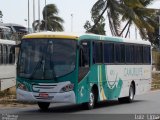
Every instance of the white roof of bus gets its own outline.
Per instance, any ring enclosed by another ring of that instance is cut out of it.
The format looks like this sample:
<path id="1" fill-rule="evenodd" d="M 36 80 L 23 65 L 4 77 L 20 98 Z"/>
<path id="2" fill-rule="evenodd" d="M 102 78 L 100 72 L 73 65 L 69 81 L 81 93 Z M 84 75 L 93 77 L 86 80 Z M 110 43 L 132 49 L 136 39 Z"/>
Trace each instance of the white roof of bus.
<path id="1" fill-rule="evenodd" d="M 8 40 L 0 39 L 0 44 L 6 44 L 15 45 L 16 43 L 16 42 L 12 40 Z"/>
<path id="2" fill-rule="evenodd" d="M 119 37 L 112 36 L 108 36 L 100 35 L 89 33 L 73 33 L 59 32 L 55 32 L 47 31 L 45 32 L 41 32 L 29 34 L 25 36 L 24 37 L 24 38 L 28 38 L 41 35 L 47 36 L 51 35 L 52 36 L 57 36 L 55 35 L 60 36 L 64 36 L 65 38 L 65 36 L 69 37 L 78 38 L 82 36 L 88 35 L 89 36 L 99 37 L 104 39 L 106 40 L 107 38 L 109 42 L 109 38 L 110 38 L 117 40 L 115 39 L 119 40 L 118 39 L 123 42 L 130 43 L 141 44 L 145 44 L 150 45 L 152 44 L 148 41 L 143 40 L 139 39 L 131 39 Z"/>
<path id="3" fill-rule="evenodd" d="M 11 29 L 9 27 L 1 26 L 0 27 L 0 28 L 5 29 Z"/>
<path id="4" fill-rule="evenodd" d="M 135 39 L 127 38 L 117 37 L 113 37 L 111 38 L 115 38 L 122 39 L 124 41 L 122 42 L 129 43 L 141 44 L 145 44 L 150 45 L 152 44 L 148 41 L 140 39 Z"/>

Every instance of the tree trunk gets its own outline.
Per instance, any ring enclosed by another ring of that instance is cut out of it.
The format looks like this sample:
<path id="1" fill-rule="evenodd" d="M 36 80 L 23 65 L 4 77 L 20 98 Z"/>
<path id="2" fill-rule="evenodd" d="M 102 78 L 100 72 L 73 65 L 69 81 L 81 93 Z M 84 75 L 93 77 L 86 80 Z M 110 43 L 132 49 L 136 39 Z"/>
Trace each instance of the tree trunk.
<path id="1" fill-rule="evenodd" d="M 130 29 L 131 24 L 130 22 L 126 33 L 125 38 L 127 37 Z"/>
<path id="2" fill-rule="evenodd" d="M 122 30 L 120 34 L 118 35 L 121 36 L 126 28 L 129 24 L 131 20 L 130 19 Z"/>

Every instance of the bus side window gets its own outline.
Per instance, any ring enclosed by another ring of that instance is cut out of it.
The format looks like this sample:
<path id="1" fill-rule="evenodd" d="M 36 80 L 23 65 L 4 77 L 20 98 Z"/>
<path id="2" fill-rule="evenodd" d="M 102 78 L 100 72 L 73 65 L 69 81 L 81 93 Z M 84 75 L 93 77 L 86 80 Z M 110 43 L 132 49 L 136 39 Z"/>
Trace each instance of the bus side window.
<path id="1" fill-rule="evenodd" d="M 6 45 L 4 45 L 2 46 L 3 50 L 3 56 L 2 54 L 3 58 L 3 64 L 6 64 L 7 58 L 7 54 Z"/>
<path id="2" fill-rule="evenodd" d="M 79 57 L 79 66 L 82 67 L 89 67 L 90 63 L 90 53 L 89 49 L 90 47 L 89 42 L 83 42 L 81 45 L 80 51 L 79 54 L 80 52 Z"/>
<path id="3" fill-rule="evenodd" d="M 85 62 L 84 53 L 82 48 L 80 48 L 79 55 L 79 67 L 81 67 L 85 66 Z"/>
<path id="4" fill-rule="evenodd" d="M 99 64 L 103 63 L 103 52 L 102 45 L 103 47 L 102 42 L 95 41 L 97 42 L 93 42 L 93 64 L 97 63 L 101 63 Z"/>
<path id="5" fill-rule="evenodd" d="M 0 27 L 0 39 L 2 39 L 2 34 L 3 36 L 2 32 L 2 29 Z"/>
<path id="6" fill-rule="evenodd" d="M 0 64 L 3 64 L 3 54 L 2 49 L 2 45 L 0 45 Z"/>
<path id="7" fill-rule="evenodd" d="M 82 42 L 80 46 L 81 46 L 79 50 L 79 72 L 78 81 L 80 82 L 86 75 L 89 71 L 90 59 L 90 43 L 88 42 Z"/>
<path id="8" fill-rule="evenodd" d="M 14 58 L 15 52 L 14 54 L 15 50 L 12 46 L 8 46 L 8 62 L 9 64 L 13 64 L 14 62 Z"/>

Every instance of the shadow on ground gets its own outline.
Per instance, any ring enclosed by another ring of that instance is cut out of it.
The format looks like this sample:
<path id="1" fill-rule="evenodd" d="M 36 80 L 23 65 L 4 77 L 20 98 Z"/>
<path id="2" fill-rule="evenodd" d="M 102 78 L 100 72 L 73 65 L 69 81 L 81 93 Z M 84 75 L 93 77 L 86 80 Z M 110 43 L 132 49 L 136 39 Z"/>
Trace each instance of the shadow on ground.
<path id="1" fill-rule="evenodd" d="M 66 105 L 60 106 L 62 105 L 58 106 L 54 106 L 54 104 L 51 104 L 50 109 L 49 107 L 48 111 L 42 111 L 37 107 L 35 107 L 32 109 L 21 111 L 20 113 L 24 114 L 25 113 L 29 114 L 32 113 L 74 113 L 83 111 L 87 111 L 87 110 L 84 105 L 81 104 L 77 105 Z M 106 108 L 120 106 L 126 104 L 136 104 L 138 102 L 144 102 L 144 100 L 136 100 L 132 103 L 126 103 L 120 104 L 117 100 L 113 100 L 111 101 L 106 101 L 97 103 L 97 104 L 93 110 Z"/>

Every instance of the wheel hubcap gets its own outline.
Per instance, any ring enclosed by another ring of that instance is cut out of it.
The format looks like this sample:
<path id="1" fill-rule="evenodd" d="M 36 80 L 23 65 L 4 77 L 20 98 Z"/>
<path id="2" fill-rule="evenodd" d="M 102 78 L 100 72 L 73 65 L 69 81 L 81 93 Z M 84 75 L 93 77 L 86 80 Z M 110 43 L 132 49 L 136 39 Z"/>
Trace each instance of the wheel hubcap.
<path id="1" fill-rule="evenodd" d="M 133 89 L 131 86 L 130 91 L 130 99 L 133 100 L 134 96 Z"/>
<path id="2" fill-rule="evenodd" d="M 90 96 L 90 100 L 89 105 L 92 106 L 93 106 L 94 102 L 94 95 L 91 91 Z"/>

